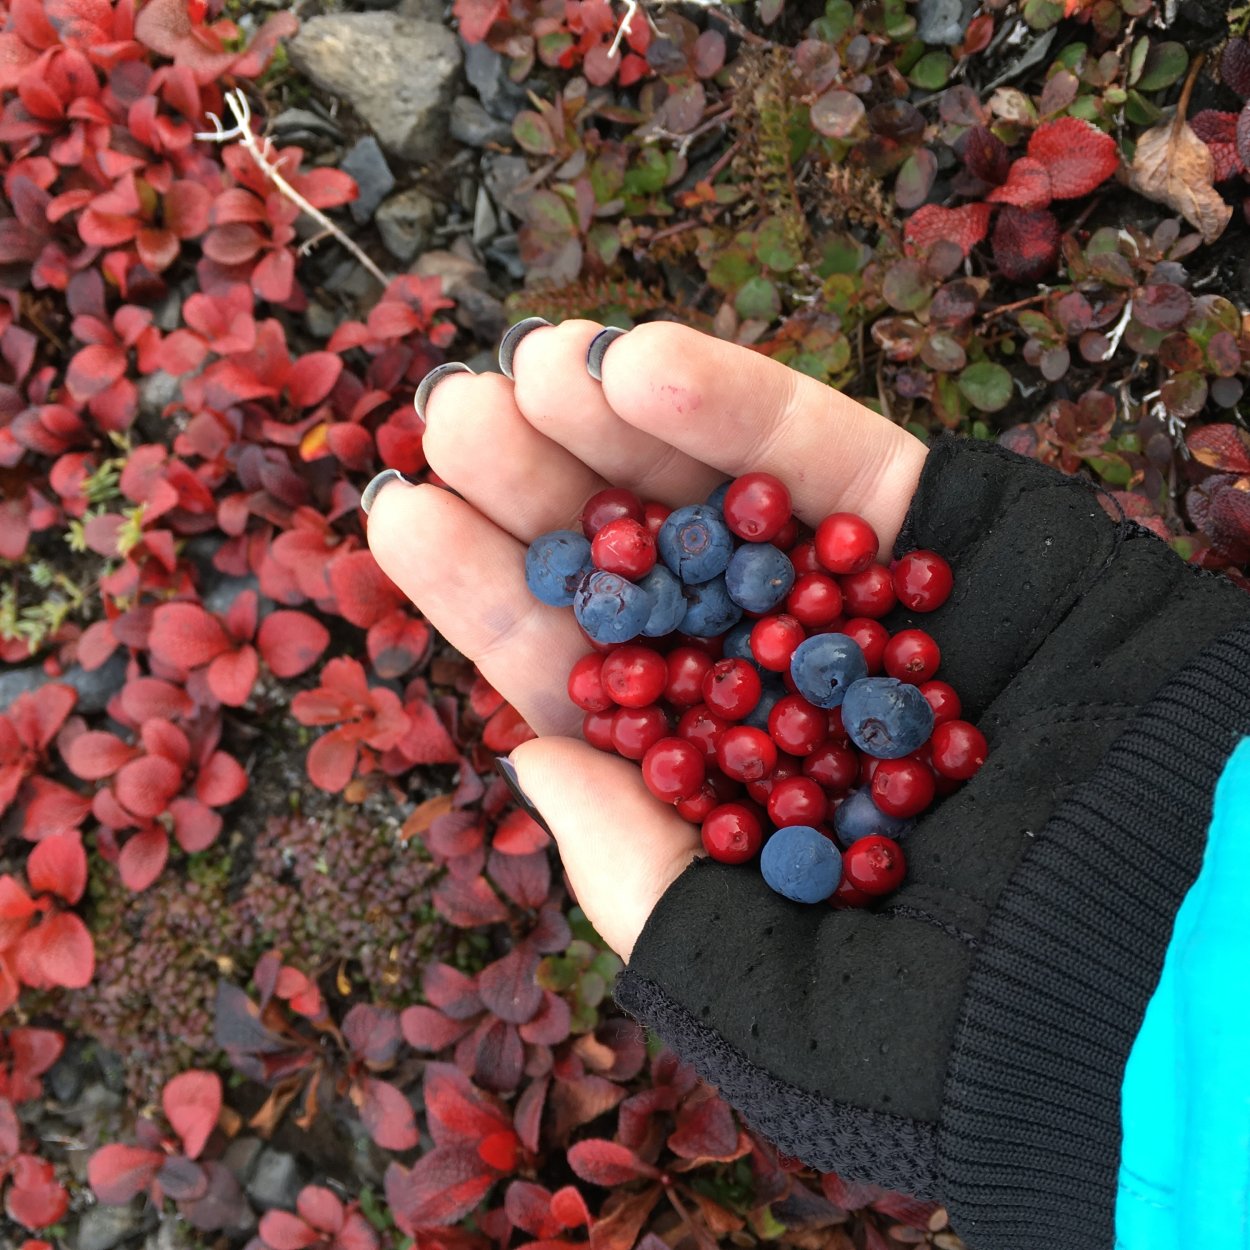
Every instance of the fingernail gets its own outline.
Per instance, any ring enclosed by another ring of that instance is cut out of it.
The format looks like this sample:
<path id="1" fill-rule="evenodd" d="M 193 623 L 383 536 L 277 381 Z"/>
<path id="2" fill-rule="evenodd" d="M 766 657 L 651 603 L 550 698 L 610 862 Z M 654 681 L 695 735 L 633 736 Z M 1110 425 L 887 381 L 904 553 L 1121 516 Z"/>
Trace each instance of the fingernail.
<path id="1" fill-rule="evenodd" d="M 449 362 L 436 367 L 427 374 L 418 386 L 414 399 L 415 411 L 423 424 L 426 420 L 425 410 L 432 392 L 436 385 L 445 378 L 455 373 L 471 373 L 475 372 L 464 362 Z"/>
<path id="2" fill-rule="evenodd" d="M 505 756 L 497 756 L 494 761 L 496 769 L 506 782 L 517 802 L 529 816 L 533 819 L 552 837 L 551 829 L 520 786 L 516 770 L 510 759 Z"/>
<path id="3" fill-rule="evenodd" d="M 609 346 L 617 339 L 625 334 L 625 330 L 615 327 L 607 327 L 596 335 L 592 340 L 587 351 L 586 366 L 591 377 L 597 381 L 602 381 L 601 371 L 603 359 Z"/>
<path id="4" fill-rule="evenodd" d="M 501 370 L 507 378 L 513 379 L 513 358 L 520 341 L 533 330 L 553 324 L 541 317 L 531 317 L 522 320 L 508 329 L 502 338 L 498 354 L 498 359 Z"/>
<path id="5" fill-rule="evenodd" d="M 396 469 L 388 468 L 377 474 L 365 487 L 361 497 L 360 504 L 361 509 L 368 515 L 377 497 L 383 488 L 392 481 L 401 481 L 408 485 L 418 484 Z"/>

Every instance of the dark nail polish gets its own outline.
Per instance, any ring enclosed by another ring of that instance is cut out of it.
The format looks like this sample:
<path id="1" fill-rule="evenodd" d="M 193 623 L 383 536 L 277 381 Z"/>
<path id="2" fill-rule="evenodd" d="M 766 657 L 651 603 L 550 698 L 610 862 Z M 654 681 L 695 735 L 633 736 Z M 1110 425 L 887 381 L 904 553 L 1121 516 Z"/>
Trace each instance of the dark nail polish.
<path id="1" fill-rule="evenodd" d="M 591 377 L 597 381 L 602 381 L 602 362 L 608 348 L 614 341 L 625 334 L 625 330 L 615 327 L 607 327 L 596 335 L 592 340 L 587 351 L 586 366 Z"/>
<path id="2" fill-rule="evenodd" d="M 515 767 L 506 756 L 497 756 L 494 761 L 496 769 L 506 782 L 517 802 L 550 836 L 552 831 L 549 826 L 520 786 Z"/>
<path id="3" fill-rule="evenodd" d="M 419 419 L 424 423 L 426 419 L 425 412 L 430 396 L 438 382 L 455 373 L 471 373 L 475 372 L 464 362 L 448 362 L 430 371 L 418 386 L 414 399 L 414 405 Z"/>
<path id="4" fill-rule="evenodd" d="M 419 484 L 396 469 L 385 469 L 379 473 L 367 484 L 362 493 L 360 504 L 361 509 L 368 515 L 382 489 L 393 481 L 401 481 L 409 485 Z"/>
<path id="5" fill-rule="evenodd" d="M 513 379 L 513 359 L 518 346 L 522 339 L 533 330 L 544 327 L 549 327 L 552 323 L 541 317 L 531 317 L 522 320 L 509 328 L 502 338 L 498 354 L 500 369 L 507 378 Z"/>

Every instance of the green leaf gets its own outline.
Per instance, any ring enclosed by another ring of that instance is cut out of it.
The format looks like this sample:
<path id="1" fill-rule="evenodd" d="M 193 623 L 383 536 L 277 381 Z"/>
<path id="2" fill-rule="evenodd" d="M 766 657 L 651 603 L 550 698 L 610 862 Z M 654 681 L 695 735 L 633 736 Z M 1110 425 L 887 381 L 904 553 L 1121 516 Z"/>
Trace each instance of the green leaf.
<path id="1" fill-rule="evenodd" d="M 834 44 L 838 43 L 849 30 L 855 16 L 854 8 L 850 0 L 827 0 L 824 16 L 812 23 L 808 30 L 809 37 L 818 38 Z"/>
<path id="2" fill-rule="evenodd" d="M 1143 36 L 1135 42 L 1130 55 L 1127 79 L 1128 86 L 1135 85 L 1140 77 L 1144 67 L 1146 58 L 1150 50 L 1150 41 L 1147 36 Z"/>
<path id="3" fill-rule="evenodd" d="M 543 116 L 533 110 L 522 110 L 515 116 L 512 127 L 513 136 L 525 151 L 539 155 L 552 155 L 555 151 L 555 142 Z"/>
<path id="4" fill-rule="evenodd" d="M 772 321 L 780 314 L 780 297 L 774 284 L 762 275 L 751 278 L 739 291 L 735 299 L 735 309 L 740 317 Z"/>
<path id="5" fill-rule="evenodd" d="M 801 258 L 790 246 L 786 238 L 785 223 L 781 218 L 774 216 L 765 220 L 756 231 L 755 252 L 760 261 L 775 273 L 784 273 L 794 268 Z"/>
<path id="6" fill-rule="evenodd" d="M 1061 19 L 1063 15 L 1063 6 L 1050 0 L 1025 0 L 1022 12 L 1025 21 L 1033 30 L 1046 30 L 1056 25 Z"/>
<path id="7" fill-rule="evenodd" d="M 1153 125 L 1159 121 L 1162 116 L 1162 111 L 1158 106 L 1147 100 L 1138 91 L 1130 89 L 1127 93 L 1125 108 L 1125 117 L 1135 125 L 1146 126 Z"/>
<path id="8" fill-rule="evenodd" d="M 1147 56 L 1140 76 L 1134 85 L 1140 92 L 1154 92 L 1172 85 L 1183 77 L 1189 65 L 1189 55 L 1184 45 L 1178 42 L 1168 41 L 1152 45 Z"/>
<path id="9" fill-rule="evenodd" d="M 996 412 L 1006 407 L 1012 397 L 1013 387 L 1010 373 L 1002 366 L 992 362 L 982 361 L 970 365 L 961 372 L 958 379 L 959 389 L 973 406 L 984 412 Z"/>
<path id="10" fill-rule="evenodd" d="M 931 91 L 938 90 L 947 84 L 953 61 L 947 51 L 935 50 L 927 53 L 917 62 L 908 75 L 908 81 L 918 88 Z"/>

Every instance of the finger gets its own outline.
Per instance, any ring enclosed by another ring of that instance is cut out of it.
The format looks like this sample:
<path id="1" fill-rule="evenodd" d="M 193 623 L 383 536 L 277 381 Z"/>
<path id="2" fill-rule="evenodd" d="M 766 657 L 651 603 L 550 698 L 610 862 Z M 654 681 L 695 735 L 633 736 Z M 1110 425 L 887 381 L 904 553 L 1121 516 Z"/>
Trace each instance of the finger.
<path id="1" fill-rule="evenodd" d="M 756 470 L 772 473 L 789 486 L 798 518 L 813 526 L 835 509 L 862 514 L 878 533 L 883 557 L 888 558 L 916 487 L 927 450 L 919 439 L 834 389 L 769 358 L 675 323 L 659 322 L 638 326 L 612 344 L 602 362 L 603 392 L 622 420 L 733 477 Z"/>
<path id="2" fill-rule="evenodd" d="M 628 962 L 638 935 L 656 903 L 696 855 L 703 854 L 700 831 L 647 790 L 637 763 L 601 752 L 580 739 L 545 737 L 524 743 L 510 754 L 523 790 L 540 811 L 556 839 L 562 861 L 578 903 L 598 933 L 623 960 Z"/>
<path id="3" fill-rule="evenodd" d="M 560 528 L 580 529 L 577 519 L 587 499 L 610 483 L 558 443 L 546 437 L 522 416 L 513 399 L 513 383 L 498 374 L 455 373 L 438 382 L 425 404 L 426 428 L 422 443 L 428 463 L 442 480 L 499 527 L 527 544 L 542 534 Z"/>
<path id="4" fill-rule="evenodd" d="M 724 473 L 674 447 L 665 438 L 638 428 L 621 419 L 606 398 L 602 386 L 587 372 L 587 349 L 604 327 L 598 322 L 577 319 L 529 331 L 517 345 L 512 363 L 515 380 L 515 404 L 528 423 L 613 484 L 629 488 L 645 500 L 656 500 L 675 507 L 703 500 L 724 478 Z M 665 373 L 665 364 L 652 360 L 645 366 L 659 377 Z"/>
<path id="5" fill-rule="evenodd" d="M 437 631 L 477 665 L 490 684 L 512 704 L 537 734 L 581 735 L 583 714 L 567 696 L 567 675 L 575 661 L 590 649 L 569 610 L 545 605 L 529 591 L 524 578 L 524 546 L 464 501 L 433 485 L 412 486 L 399 480 L 386 486 L 378 495 L 368 516 L 368 542 L 381 569 L 404 591 Z"/>

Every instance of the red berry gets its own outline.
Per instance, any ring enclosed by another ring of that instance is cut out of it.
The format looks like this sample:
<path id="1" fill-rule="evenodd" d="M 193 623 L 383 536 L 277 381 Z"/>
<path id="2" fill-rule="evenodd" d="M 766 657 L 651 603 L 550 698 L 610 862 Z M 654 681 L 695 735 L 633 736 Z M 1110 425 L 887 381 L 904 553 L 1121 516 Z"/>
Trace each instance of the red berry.
<path id="1" fill-rule="evenodd" d="M 842 614 L 842 591 L 832 576 L 824 573 L 811 573 L 798 576 L 785 602 L 786 613 L 792 616 L 810 630 L 830 626 Z"/>
<path id="2" fill-rule="evenodd" d="M 642 502 L 635 493 L 625 488 L 613 487 L 599 492 L 588 500 L 582 512 L 581 521 L 583 533 L 589 539 L 593 540 L 599 530 L 609 522 L 618 518 L 627 517 L 641 523 L 644 519 L 644 510 Z"/>
<path id="3" fill-rule="evenodd" d="M 746 782 L 766 777 L 777 764 L 777 747 L 767 733 L 751 726 L 732 725 L 721 735 L 716 748 L 716 760 L 722 772 L 733 779 Z"/>
<path id="4" fill-rule="evenodd" d="M 877 762 L 871 781 L 871 798 L 878 808 L 887 815 L 902 818 L 916 816 L 931 804 L 936 794 L 932 769 L 920 760 L 905 757 L 900 759 L 887 759 Z"/>
<path id="5" fill-rule="evenodd" d="M 617 709 L 614 705 L 610 710 L 587 712 L 583 718 L 583 736 L 589 744 L 604 752 L 616 752 L 612 736 L 612 727 Z"/>
<path id="6" fill-rule="evenodd" d="M 638 708 L 625 706 L 619 707 L 613 715 L 611 735 L 613 747 L 617 753 L 626 758 L 639 761 L 656 741 L 671 734 L 667 717 L 659 705 L 654 705 Z"/>
<path id="7" fill-rule="evenodd" d="M 962 710 L 961 702 L 957 693 L 948 683 L 938 680 L 931 680 L 920 684 L 918 688 L 934 712 L 935 726 L 959 718 Z"/>
<path id="8" fill-rule="evenodd" d="M 788 553 L 797 577 L 809 573 L 826 572 L 817 558 L 814 541 L 798 542 Z"/>
<path id="9" fill-rule="evenodd" d="M 712 766 L 709 776 L 719 803 L 745 801 L 743 798 L 744 784 L 723 774 L 716 765 L 714 758 L 709 762 Z"/>
<path id="10" fill-rule="evenodd" d="M 865 657 L 869 676 L 881 674 L 885 648 L 890 636 L 885 627 L 876 620 L 864 617 L 855 617 L 846 622 L 841 632 L 855 641 L 859 646 Z"/>
<path id="11" fill-rule="evenodd" d="M 859 754 L 854 748 L 841 742 L 827 740 L 815 748 L 803 761 L 803 774 L 815 780 L 827 791 L 834 795 L 845 793 L 859 780 Z"/>
<path id="12" fill-rule="evenodd" d="M 695 745 L 686 739 L 675 737 L 660 738 L 649 747 L 642 760 L 643 781 L 654 796 L 668 803 L 680 802 L 697 794 L 705 779 L 706 767 L 703 755 Z"/>
<path id="13" fill-rule="evenodd" d="M 714 659 L 722 659 L 724 642 L 724 636 L 720 635 L 708 637 L 702 637 L 678 632 L 676 636 L 682 646 L 690 646 L 703 651 Z"/>
<path id="14" fill-rule="evenodd" d="M 799 525 L 793 514 L 781 529 L 770 541 L 780 550 L 787 553 L 797 544 L 799 532 Z"/>
<path id="15" fill-rule="evenodd" d="M 827 797 L 819 784 L 810 778 L 801 775 L 776 781 L 768 798 L 767 809 L 770 820 L 778 827 L 796 824 L 816 826 L 825 820 L 828 804 Z"/>
<path id="16" fill-rule="evenodd" d="M 893 839 L 880 835 L 869 835 L 852 843 L 843 854 L 843 878 L 854 888 L 867 895 L 879 896 L 891 893 L 901 885 L 906 874 L 906 858 L 900 845 Z"/>
<path id="17" fill-rule="evenodd" d="M 859 784 L 870 786 L 878 766 L 881 762 L 881 758 L 872 756 L 859 751 Z"/>
<path id="18" fill-rule="evenodd" d="M 640 522 L 628 517 L 620 517 L 604 524 L 595 535 L 591 545 L 591 558 L 597 569 L 618 574 L 630 580 L 637 580 L 646 575 L 655 565 L 657 557 L 655 536 Z"/>
<path id="19" fill-rule="evenodd" d="M 671 513 L 673 509 L 664 504 L 654 501 L 650 501 L 644 504 L 644 517 L 643 524 L 655 539 L 664 522 Z"/>
<path id="20" fill-rule="evenodd" d="M 602 678 L 602 669 L 605 657 L 596 652 L 591 652 L 578 659 L 570 671 L 567 686 L 568 695 L 576 706 L 587 712 L 603 712 L 615 707 L 615 702 L 604 686 Z"/>
<path id="21" fill-rule="evenodd" d="M 698 747 L 708 762 L 716 762 L 716 748 L 721 736 L 729 728 L 729 723 L 701 703 L 689 708 L 681 717 L 676 728 L 677 736 L 687 739 Z"/>
<path id="22" fill-rule="evenodd" d="M 814 542 L 817 558 L 825 570 L 837 574 L 854 574 L 866 569 L 875 561 L 880 546 L 876 533 L 863 517 L 850 513 L 834 513 L 822 520 L 816 528 Z"/>
<path id="23" fill-rule="evenodd" d="M 955 718 L 936 726 L 931 736 L 933 767 L 945 777 L 963 782 L 971 778 L 984 763 L 988 753 L 988 744 L 983 734 L 969 722 Z"/>
<path id="24" fill-rule="evenodd" d="M 705 780 L 694 795 L 675 804 L 676 811 L 686 820 L 692 823 L 701 825 L 703 821 L 712 810 L 722 802 L 710 780 Z"/>
<path id="25" fill-rule="evenodd" d="M 878 618 L 885 615 L 895 606 L 897 601 L 890 573 L 883 565 L 873 564 L 863 571 L 840 577 L 840 583 L 846 612 L 856 617 Z"/>
<path id="26" fill-rule="evenodd" d="M 772 614 L 762 619 L 752 629 L 749 640 L 750 649 L 755 659 L 762 667 L 771 671 L 788 673 L 793 652 L 806 639 L 806 632 L 800 622 L 788 614 Z"/>
<path id="27" fill-rule="evenodd" d="M 704 678 L 702 690 L 704 701 L 710 710 L 729 721 L 740 721 L 752 712 L 759 702 L 762 692 L 762 684 L 758 669 L 746 659 L 736 657 L 722 659 L 715 662 Z"/>
<path id="28" fill-rule="evenodd" d="M 930 550 L 917 550 L 902 556 L 892 569 L 892 578 L 898 600 L 913 611 L 930 612 L 943 605 L 953 589 L 953 574 L 949 564 L 942 556 Z"/>
<path id="29" fill-rule="evenodd" d="M 579 623 L 578 628 L 586 645 L 592 648 L 597 652 L 605 655 L 610 653 L 620 644 L 611 642 L 599 642 L 590 637 Z"/>
<path id="30" fill-rule="evenodd" d="M 918 685 L 930 679 L 937 670 L 940 663 L 940 650 L 936 641 L 925 631 L 914 629 L 901 631 L 890 638 L 884 650 L 883 660 L 886 673 L 890 676 L 913 685 Z"/>
<path id="31" fill-rule="evenodd" d="M 668 676 L 663 698 L 678 707 L 690 707 L 702 702 L 702 688 L 704 678 L 715 662 L 707 653 L 693 647 L 678 646 L 665 655 Z"/>
<path id="32" fill-rule="evenodd" d="M 663 696 L 669 678 L 666 658 L 650 647 L 634 644 L 622 644 L 603 660 L 602 680 L 605 690 L 619 704 L 626 707 L 640 708 L 655 703 Z"/>
<path id="33" fill-rule="evenodd" d="M 703 821 L 701 833 L 703 846 L 711 858 L 723 863 L 738 864 L 746 862 L 758 853 L 763 843 L 763 826 L 756 813 L 744 804 L 730 803 L 714 808 Z"/>
<path id="34" fill-rule="evenodd" d="M 731 531 L 739 537 L 752 542 L 770 542 L 791 518 L 791 499 L 789 489 L 775 476 L 764 472 L 751 472 L 736 478 L 729 487 L 723 499 L 722 510 L 726 523 Z"/>
<path id="35" fill-rule="evenodd" d="M 843 720 L 843 712 L 842 705 L 827 710 L 828 737 L 838 742 L 845 743 L 849 742 L 849 736 L 846 731 Z"/>
<path id="36" fill-rule="evenodd" d="M 863 908 L 869 906 L 874 900 L 874 896 L 863 891 L 854 886 L 846 876 L 844 866 L 842 877 L 837 888 L 827 901 L 836 909 Z"/>
<path id="37" fill-rule="evenodd" d="M 769 734 L 780 749 L 794 756 L 807 756 L 827 737 L 828 719 L 826 711 L 816 707 L 799 695 L 787 695 L 775 703 L 768 717 Z"/>
<path id="38" fill-rule="evenodd" d="M 766 777 L 745 783 L 745 788 L 751 799 L 762 805 L 766 805 L 775 785 L 781 781 L 801 775 L 801 760 L 794 756 L 779 751 L 776 765 Z"/>

